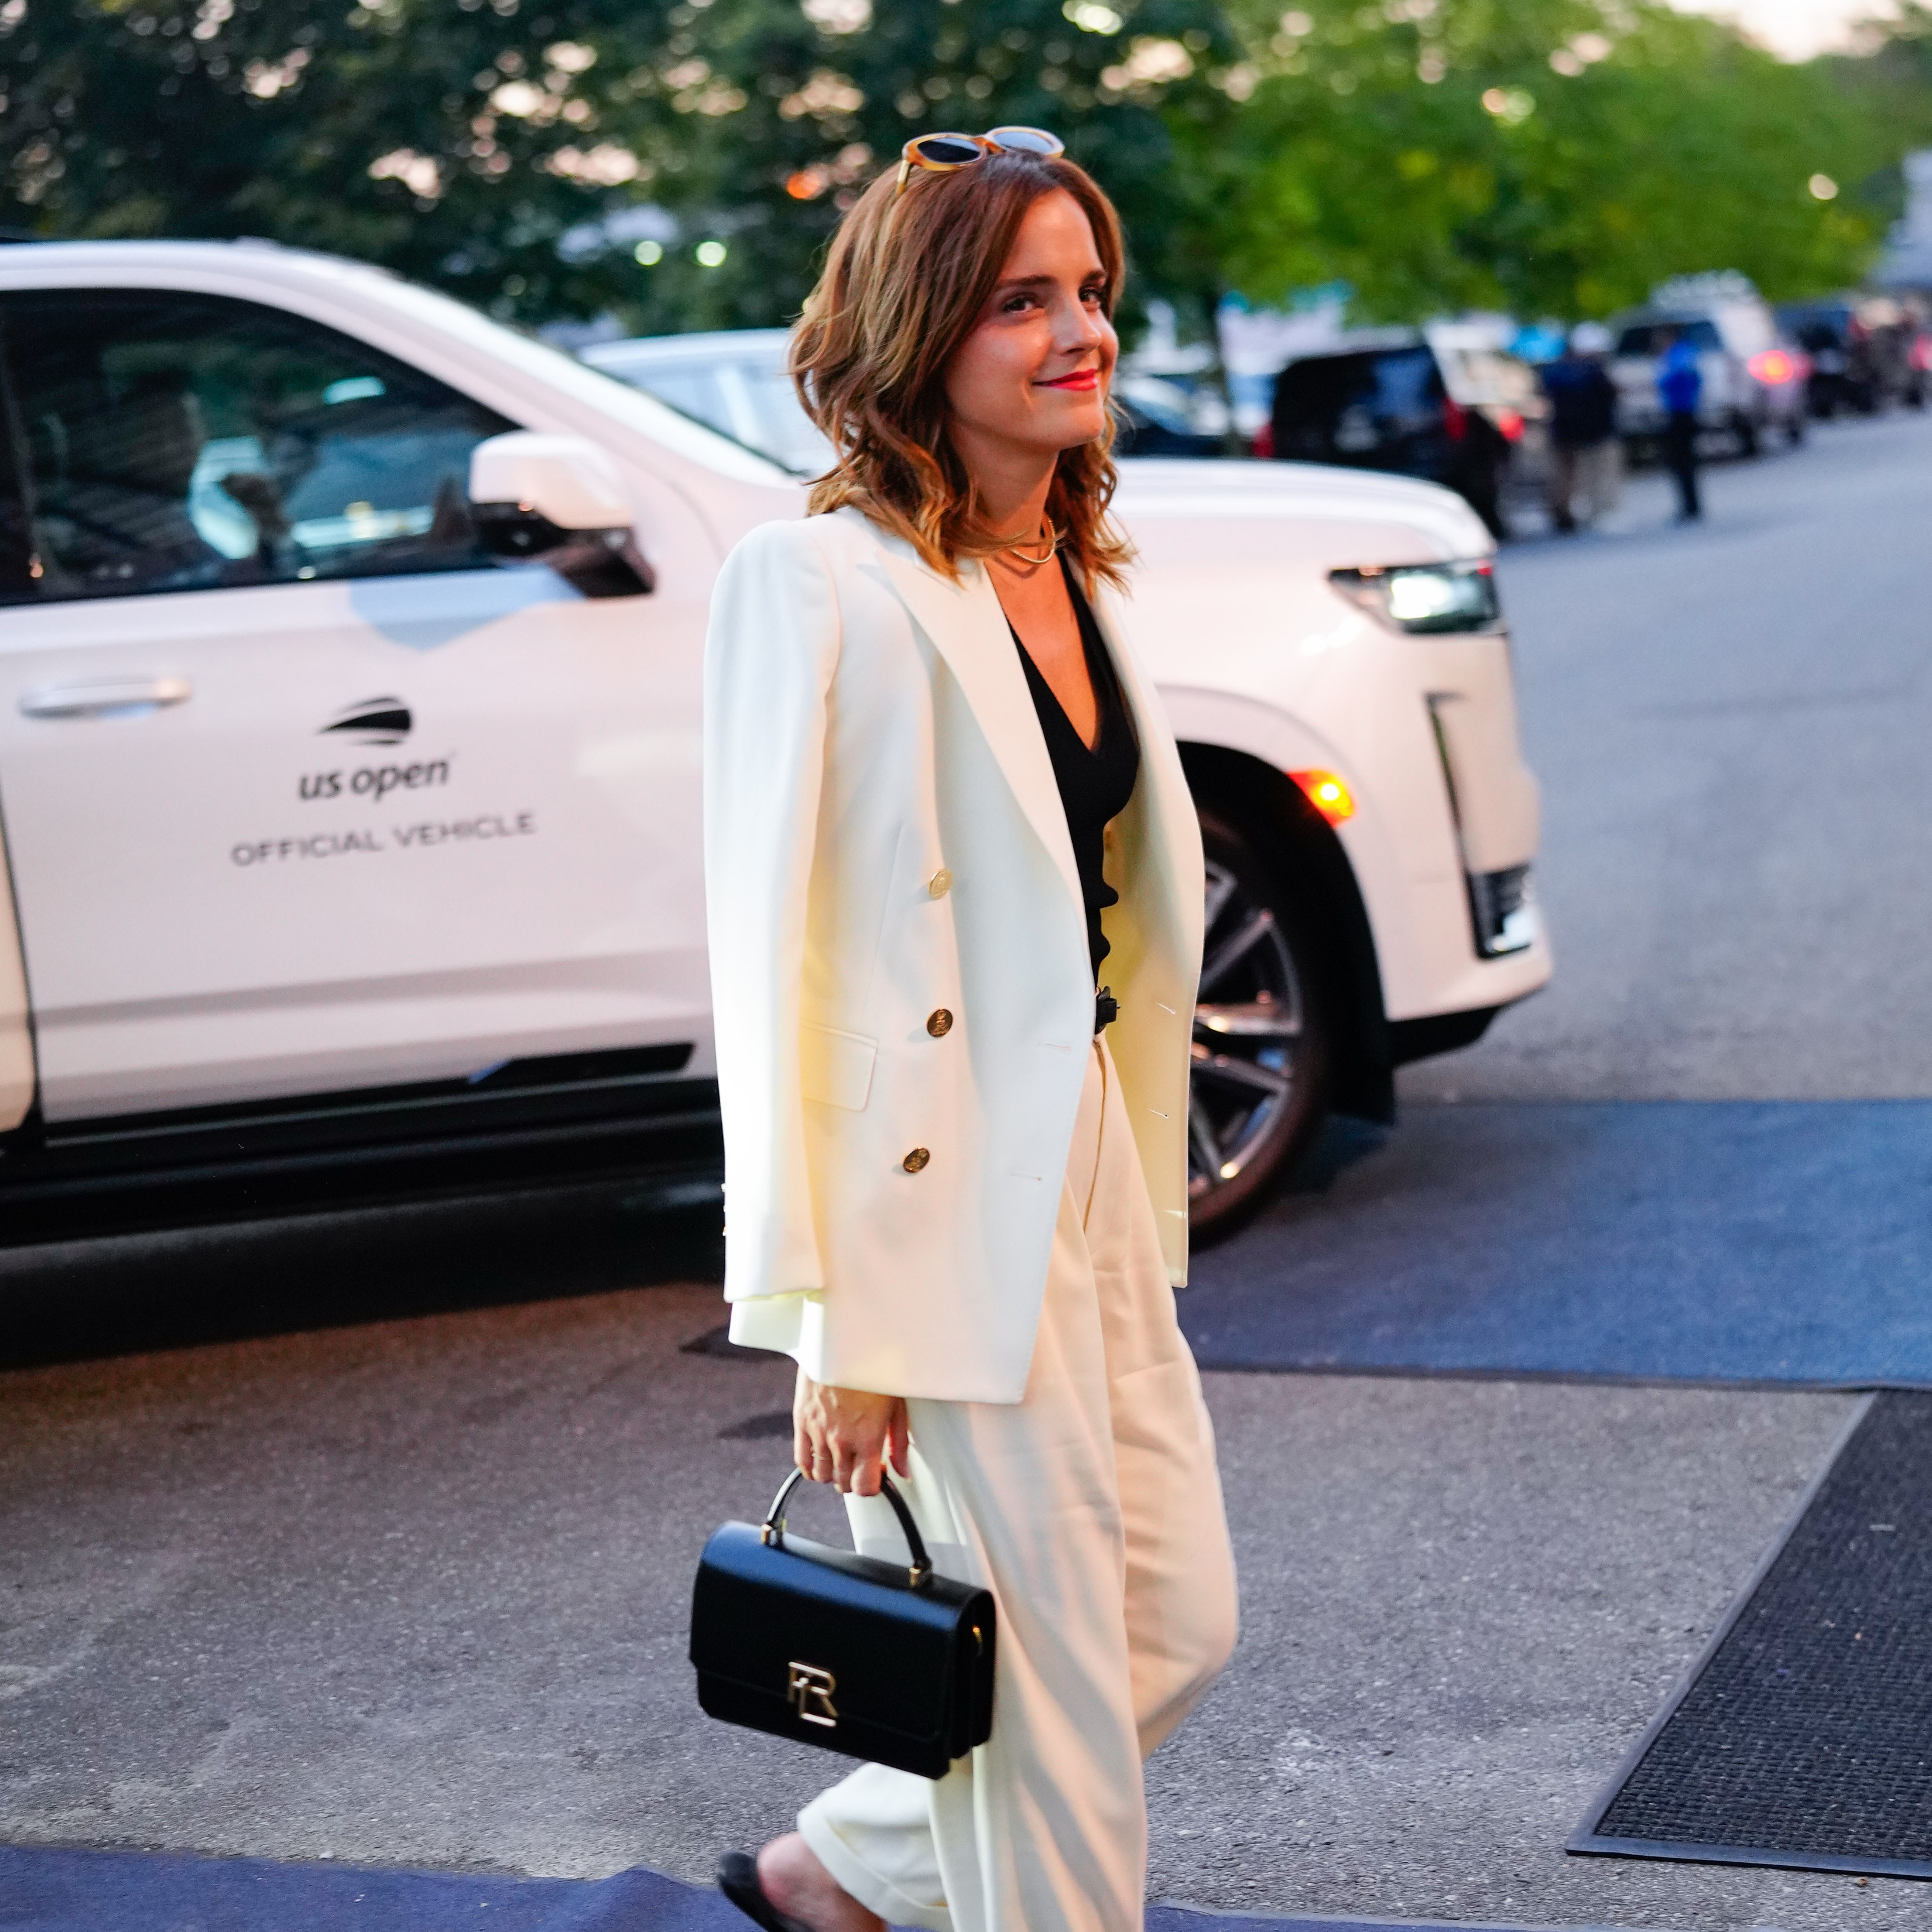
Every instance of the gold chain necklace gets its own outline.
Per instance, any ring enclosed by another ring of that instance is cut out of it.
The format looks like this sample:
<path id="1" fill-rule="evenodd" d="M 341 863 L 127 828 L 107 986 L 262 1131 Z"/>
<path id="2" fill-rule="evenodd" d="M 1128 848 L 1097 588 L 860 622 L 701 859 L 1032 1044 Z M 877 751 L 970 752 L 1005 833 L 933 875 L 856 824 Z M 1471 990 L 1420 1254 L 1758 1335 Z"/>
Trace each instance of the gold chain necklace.
<path id="1" fill-rule="evenodd" d="M 1058 554 L 1062 539 L 1062 534 L 1048 518 L 1042 516 L 1041 537 L 1048 544 L 1044 554 L 1034 556 L 1021 548 L 1017 541 L 1005 546 L 1007 554 L 1019 562 L 1036 568 L 1052 562 Z"/>

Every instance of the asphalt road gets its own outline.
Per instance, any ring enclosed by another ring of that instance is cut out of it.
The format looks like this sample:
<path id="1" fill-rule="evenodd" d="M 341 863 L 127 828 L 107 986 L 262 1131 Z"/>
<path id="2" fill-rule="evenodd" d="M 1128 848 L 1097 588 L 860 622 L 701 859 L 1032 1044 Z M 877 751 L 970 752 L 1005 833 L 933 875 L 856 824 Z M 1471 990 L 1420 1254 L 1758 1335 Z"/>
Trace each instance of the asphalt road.
<path id="1" fill-rule="evenodd" d="M 1666 478 L 1635 478 L 1610 534 L 1534 540 L 1506 550 L 1498 574 L 1514 633 L 1523 738 L 1544 788 L 1545 836 L 1537 875 L 1553 934 L 1557 974 L 1546 992 L 1500 1017 L 1476 1048 L 1406 1071 L 1401 1090 L 1409 1099 L 1881 1098 L 1932 1096 L 1932 971 L 1926 889 L 1932 866 L 1932 683 L 1926 650 L 1932 580 L 1932 412 L 1902 412 L 1874 422 L 1819 425 L 1805 449 L 1708 470 L 1702 528 L 1673 528 Z"/>
<path id="2" fill-rule="evenodd" d="M 771 1835 L 836 1768 L 833 1760 L 709 1724 L 694 1708 L 684 1654 L 689 1576 L 704 1537 L 720 1520 L 757 1517 L 784 1466 L 784 1367 L 680 1353 L 717 1319 L 710 1288 L 669 1286 L 26 1370 L 1 1379 L 0 1834 L 13 1841 L 120 1844 L 596 1876 L 638 1862 L 702 1880 L 718 1849 Z M 1844 1423 L 1852 1397 L 1225 1375 L 1209 1378 L 1244 1580 L 1244 1636 L 1233 1670 L 1152 1767 L 1153 1894 L 1208 1906 L 1551 1924 L 1840 1929 L 1846 1895 L 1874 1928 L 1922 1924 L 1911 1887 L 1895 1907 L 1840 1879 L 1564 1858 L 1560 1842 L 1711 1628 Z"/>
<path id="3" fill-rule="evenodd" d="M 782 1367 L 684 1351 L 718 1319 L 714 1218 L 645 1214 L 609 1190 L 1 1256 L 0 1430 L 0 1838 L 597 1876 L 637 1862 L 700 1880 L 716 1850 L 778 1831 L 832 1761 L 708 1724 L 694 1709 L 682 1652 L 687 1580 L 706 1531 L 762 1506 L 784 1460 Z M 1759 1390 L 1221 1374 L 1208 1378 L 1244 1576 L 1244 1637 L 1228 1678 L 1150 1767 L 1154 1894 L 1218 1907 L 1540 1925 L 1902 1932 L 1932 1924 L 1926 1887 L 1819 1875 L 1566 1857 L 1561 1843 L 1749 1574 L 1851 1414 L 1852 1397 Z M 1920 911 L 1931 782 L 1920 640 L 1932 596 L 1932 422 L 1836 426 L 1803 453 L 1714 472 L 1705 530 L 1669 530 L 1662 486 L 1638 478 L 1612 533 L 1521 545 L 1505 561 L 1531 754 L 1544 776 L 1550 828 L 1542 876 L 1558 944 L 1558 980 L 1473 1052 L 1407 1076 L 1407 1099 L 1846 1096 L 1932 1092 Z"/>

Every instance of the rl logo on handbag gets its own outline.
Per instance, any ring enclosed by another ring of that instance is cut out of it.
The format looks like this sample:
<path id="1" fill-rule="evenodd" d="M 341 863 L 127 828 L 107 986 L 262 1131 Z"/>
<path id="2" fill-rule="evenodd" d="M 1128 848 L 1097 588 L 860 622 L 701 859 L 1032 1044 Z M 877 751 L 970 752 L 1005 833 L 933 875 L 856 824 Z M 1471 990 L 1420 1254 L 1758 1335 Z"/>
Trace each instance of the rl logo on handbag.
<path id="1" fill-rule="evenodd" d="M 784 1509 L 804 1474 L 789 1471 L 762 1523 L 726 1522 L 707 1540 L 693 1589 L 690 1647 L 701 1708 L 710 1716 L 763 1732 L 936 1780 L 988 1737 L 992 1728 L 997 1611 L 989 1591 L 936 1573 L 911 1509 L 890 1478 L 880 1486 L 906 1541 L 905 1560 L 893 1562 L 788 1536 Z"/>
<path id="2" fill-rule="evenodd" d="M 828 1728 L 836 1728 L 838 1714 L 831 1700 L 837 1683 L 832 1673 L 822 1668 L 794 1660 L 788 1664 L 787 1702 L 796 1704 L 802 1721 Z"/>

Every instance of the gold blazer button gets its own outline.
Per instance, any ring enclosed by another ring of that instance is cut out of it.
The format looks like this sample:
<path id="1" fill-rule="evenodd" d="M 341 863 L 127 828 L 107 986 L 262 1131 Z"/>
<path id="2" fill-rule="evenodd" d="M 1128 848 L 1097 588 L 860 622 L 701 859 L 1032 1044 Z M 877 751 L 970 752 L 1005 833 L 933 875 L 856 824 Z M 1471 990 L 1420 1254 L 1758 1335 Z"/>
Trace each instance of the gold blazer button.
<path id="1" fill-rule="evenodd" d="M 927 886 L 929 896 L 935 900 L 942 898 L 950 891 L 953 882 L 953 876 L 950 869 L 942 866 L 929 879 Z"/>
<path id="2" fill-rule="evenodd" d="M 944 1036 L 950 1031 L 954 1023 L 953 1016 L 950 1010 L 941 1006 L 930 1014 L 926 1023 L 926 1030 L 930 1036 L 936 1039 Z"/>
<path id="3" fill-rule="evenodd" d="M 931 1158 L 929 1150 L 922 1147 L 916 1147 L 904 1156 L 902 1164 L 904 1172 L 916 1174 L 928 1165 Z"/>

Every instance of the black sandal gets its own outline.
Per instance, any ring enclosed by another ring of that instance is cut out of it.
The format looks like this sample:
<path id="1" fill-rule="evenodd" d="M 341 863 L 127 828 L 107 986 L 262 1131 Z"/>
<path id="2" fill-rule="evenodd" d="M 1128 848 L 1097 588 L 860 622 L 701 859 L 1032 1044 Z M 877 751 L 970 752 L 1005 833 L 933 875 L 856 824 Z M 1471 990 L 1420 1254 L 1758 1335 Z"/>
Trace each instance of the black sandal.
<path id="1" fill-rule="evenodd" d="M 716 1884 L 726 1898 L 766 1932 L 811 1932 L 811 1929 L 798 1920 L 778 1911 L 763 1892 L 754 1857 L 742 1852 L 730 1852 L 721 1856 L 716 1870 Z"/>

